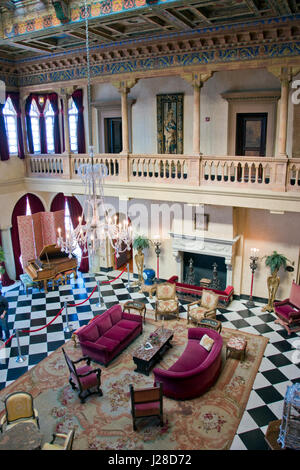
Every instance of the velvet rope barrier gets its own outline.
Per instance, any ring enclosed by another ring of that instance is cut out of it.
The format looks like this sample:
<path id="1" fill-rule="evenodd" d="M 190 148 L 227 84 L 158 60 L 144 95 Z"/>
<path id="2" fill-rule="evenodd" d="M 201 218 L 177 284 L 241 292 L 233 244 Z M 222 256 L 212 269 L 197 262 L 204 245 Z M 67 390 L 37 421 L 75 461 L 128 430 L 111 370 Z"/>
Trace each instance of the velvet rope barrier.
<path id="1" fill-rule="evenodd" d="M 60 310 L 50 322 L 40 328 L 33 330 L 21 330 L 22 333 L 31 333 L 40 331 L 45 328 L 52 324 L 61 313 L 64 309 L 64 307 L 63 306 Z M 88 301 L 96 290 L 97 286 L 95 286 L 95 287 L 87 298 L 83 301 L 77 304 L 69 304 L 70 307 L 74 307 L 79 306 Z M 101 282 L 104 284 L 107 284 L 113 282 L 118 279 L 119 279 L 121 275 L 125 272 L 126 268 L 124 268 L 118 276 L 111 280 Z M 4 347 L 12 340 L 15 335 L 16 334 L 12 334 L 9 339 L 5 341 L 5 342 L 0 348 L 0 350 Z"/>

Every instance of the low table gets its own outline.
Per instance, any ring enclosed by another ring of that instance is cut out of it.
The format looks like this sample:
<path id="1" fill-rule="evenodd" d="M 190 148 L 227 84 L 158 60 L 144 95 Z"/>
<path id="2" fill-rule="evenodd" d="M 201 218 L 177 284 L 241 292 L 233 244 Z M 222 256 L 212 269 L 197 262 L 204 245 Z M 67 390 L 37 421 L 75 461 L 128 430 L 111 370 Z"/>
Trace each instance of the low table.
<path id="1" fill-rule="evenodd" d="M 270 450 L 283 450 L 281 444 L 277 442 L 279 435 L 281 420 L 273 420 L 275 421 L 270 422 L 267 429 L 265 437 L 265 440 Z"/>
<path id="2" fill-rule="evenodd" d="M 202 327 L 209 328 L 215 330 L 219 333 L 221 333 L 222 329 L 222 323 L 219 321 L 215 319 L 209 318 L 204 318 L 200 320 L 197 325 L 198 327 Z"/>
<path id="3" fill-rule="evenodd" d="M 151 335 L 146 339 L 144 343 L 137 348 L 133 353 L 133 360 L 137 367 L 134 372 L 139 372 L 144 374 L 148 376 L 152 367 L 161 359 L 163 355 L 168 349 L 172 347 L 170 341 L 172 340 L 174 332 L 171 330 L 160 327 L 153 332 L 151 338 Z M 152 347 L 151 349 L 145 349 L 144 345 L 148 342 L 151 343 Z M 156 336 L 158 338 L 158 342 L 155 344 L 152 338 Z"/>
<path id="4" fill-rule="evenodd" d="M 247 342 L 243 337 L 233 336 L 228 341 L 226 345 L 226 360 L 230 354 L 233 353 L 240 356 L 244 361 L 246 353 Z"/>
<path id="5" fill-rule="evenodd" d="M 4 430 L 3 434 L 0 435 L 0 450 L 38 450 L 41 448 L 41 444 L 43 435 L 42 434 L 35 424 L 28 422 L 21 422 L 16 424 L 8 430 Z"/>
<path id="6" fill-rule="evenodd" d="M 143 316 L 144 322 L 145 324 L 146 307 L 144 303 L 136 300 L 129 300 L 131 301 L 127 301 L 123 306 L 123 311 L 126 312 L 131 313 L 131 310 L 135 310 L 138 311 L 141 316 Z"/>
<path id="7" fill-rule="evenodd" d="M 143 282 L 140 288 L 140 292 L 142 293 L 146 292 L 149 293 L 149 297 L 152 298 L 155 294 L 157 285 L 155 284 L 148 285 L 144 283 Z"/>

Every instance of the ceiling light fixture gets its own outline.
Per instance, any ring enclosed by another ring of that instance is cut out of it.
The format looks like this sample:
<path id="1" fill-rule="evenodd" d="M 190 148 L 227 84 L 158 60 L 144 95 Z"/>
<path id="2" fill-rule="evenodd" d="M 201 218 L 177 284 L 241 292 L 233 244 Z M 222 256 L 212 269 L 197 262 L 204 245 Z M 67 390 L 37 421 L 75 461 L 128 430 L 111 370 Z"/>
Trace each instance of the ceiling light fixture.
<path id="1" fill-rule="evenodd" d="M 128 216 L 121 224 L 117 215 L 111 216 L 105 206 L 104 199 L 103 181 L 108 172 L 106 165 L 102 164 L 94 163 L 94 156 L 92 126 L 91 93 L 91 78 L 90 55 L 89 39 L 88 18 L 89 14 L 86 0 L 84 0 L 84 6 L 86 37 L 87 65 L 87 89 L 89 144 L 88 151 L 90 163 L 80 165 L 78 169 L 78 173 L 85 188 L 85 195 L 82 214 L 79 218 L 77 227 L 72 230 L 66 232 L 65 240 L 62 236 L 61 229 L 58 229 L 58 234 L 57 245 L 71 257 L 78 244 L 83 249 L 84 256 L 88 256 L 88 250 L 93 256 L 108 238 L 117 258 L 123 252 L 131 249 L 132 239 L 132 228 L 128 221 Z"/>

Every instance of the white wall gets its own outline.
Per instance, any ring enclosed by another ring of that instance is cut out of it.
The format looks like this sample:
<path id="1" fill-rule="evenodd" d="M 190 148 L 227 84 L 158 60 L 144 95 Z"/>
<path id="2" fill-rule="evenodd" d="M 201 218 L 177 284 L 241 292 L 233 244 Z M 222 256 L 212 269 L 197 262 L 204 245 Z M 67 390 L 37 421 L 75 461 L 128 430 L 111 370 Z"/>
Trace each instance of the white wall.
<path id="1" fill-rule="evenodd" d="M 217 72 L 206 82 L 201 90 L 201 117 L 200 132 L 201 138 L 200 151 L 206 155 L 227 155 L 228 113 L 228 102 L 222 98 L 221 93 L 233 91 L 274 90 L 280 89 L 279 80 L 265 69 L 256 70 L 241 70 Z M 157 153 L 157 146 L 156 95 L 170 93 L 184 93 L 184 154 L 192 154 L 193 132 L 193 87 L 179 76 L 165 77 L 140 79 L 127 96 L 137 100 L 132 109 L 132 123 L 133 153 Z M 115 87 L 109 84 L 95 84 L 93 88 L 93 100 L 120 100 L 120 95 Z M 292 132 L 291 126 L 289 126 L 288 139 L 288 148 L 290 153 Z M 292 106 L 290 106 L 289 117 L 289 125 L 292 121 Z"/>

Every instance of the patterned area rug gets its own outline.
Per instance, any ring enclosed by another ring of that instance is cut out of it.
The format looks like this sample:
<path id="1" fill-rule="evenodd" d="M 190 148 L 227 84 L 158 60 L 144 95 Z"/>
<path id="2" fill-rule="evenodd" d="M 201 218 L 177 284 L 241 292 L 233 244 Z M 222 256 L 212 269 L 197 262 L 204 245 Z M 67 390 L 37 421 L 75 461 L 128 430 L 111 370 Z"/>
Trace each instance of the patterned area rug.
<path id="1" fill-rule="evenodd" d="M 134 372 L 135 366 L 132 359 L 132 353 L 161 323 L 147 319 L 142 336 L 138 337 L 129 347 L 106 368 L 101 366 L 101 372 L 103 397 L 95 395 L 88 397 L 85 404 L 81 404 L 77 394 L 68 383 L 68 373 L 61 349 L 59 348 L 13 383 L 0 392 L 0 404 L 1 416 L 4 408 L 2 400 L 11 392 L 21 390 L 30 392 L 34 398 L 34 404 L 39 413 L 43 442 L 50 442 L 53 432 L 66 432 L 73 427 L 77 428 L 73 448 L 83 450 L 91 449 L 136 450 L 214 450 L 229 449 L 246 406 L 250 392 L 268 341 L 266 337 L 223 328 L 223 362 L 221 374 L 212 388 L 200 397 L 192 400 L 178 401 L 164 397 L 164 427 L 157 426 L 156 418 L 138 421 L 138 432 L 133 431 L 130 410 L 129 385 L 132 383 L 137 388 L 153 385 L 153 374 L 147 376 Z M 173 364 L 184 350 L 187 340 L 187 328 L 185 320 L 165 320 L 165 327 L 174 329 L 173 347 L 167 351 L 158 367 L 167 368 Z M 244 336 L 247 341 L 247 354 L 244 361 L 231 357 L 225 359 L 226 343 L 231 336 Z M 74 359 L 81 357 L 80 347 L 75 348 L 73 342 L 69 341 L 65 346 L 66 352 Z"/>

